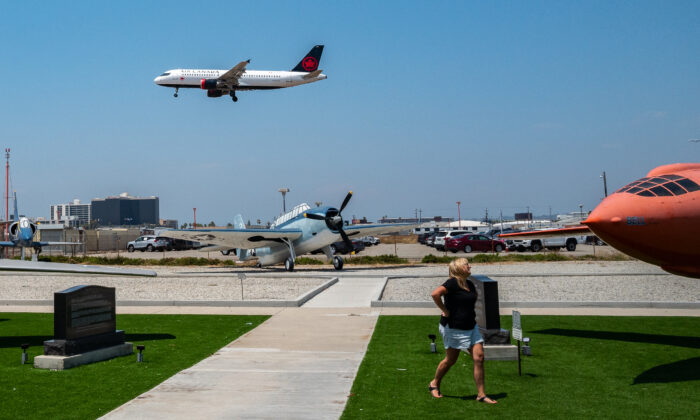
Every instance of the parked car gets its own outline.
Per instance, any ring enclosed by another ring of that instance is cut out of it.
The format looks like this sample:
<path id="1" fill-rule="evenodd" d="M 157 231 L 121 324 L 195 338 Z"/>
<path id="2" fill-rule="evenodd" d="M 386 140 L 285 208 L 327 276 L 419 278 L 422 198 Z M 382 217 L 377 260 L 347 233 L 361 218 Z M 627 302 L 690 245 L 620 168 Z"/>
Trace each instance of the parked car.
<path id="1" fill-rule="evenodd" d="M 152 252 L 158 250 L 172 249 L 172 243 L 166 238 L 149 235 L 146 235 L 139 237 L 135 240 L 127 243 L 127 247 L 128 252 L 134 252 L 135 250 L 139 250 L 142 252 L 147 251 Z"/>
<path id="2" fill-rule="evenodd" d="M 372 236 L 366 236 L 361 238 L 360 238 L 365 246 L 378 245 L 380 242 L 379 238 Z"/>
<path id="3" fill-rule="evenodd" d="M 352 242 L 353 249 L 349 248 L 344 241 L 337 241 L 330 245 L 331 251 L 335 254 L 347 254 L 353 251 L 357 253 L 365 249 L 365 246 L 362 240 L 358 239 L 354 239 L 350 241 Z"/>
<path id="4" fill-rule="evenodd" d="M 513 233 L 518 232 L 518 230 L 511 228 L 506 228 L 501 231 L 500 229 L 492 229 L 487 232 L 486 235 L 494 239 L 500 239 L 497 235 L 502 234 Z"/>
<path id="5" fill-rule="evenodd" d="M 439 232 L 433 232 L 426 238 L 425 243 L 425 244 L 429 246 L 434 247 L 434 241 L 437 236 L 437 233 Z"/>
<path id="6" fill-rule="evenodd" d="M 453 230 L 455 231 L 443 232 L 439 232 L 434 241 L 434 245 L 436 249 L 441 251 L 445 249 L 445 240 L 459 235 L 467 234 L 468 232 L 464 230 Z"/>
<path id="7" fill-rule="evenodd" d="M 434 234 L 432 233 L 434 232 L 428 232 L 424 233 L 418 234 L 417 239 L 418 243 L 425 244 L 426 244 L 427 238 Z"/>
<path id="8" fill-rule="evenodd" d="M 463 251 L 467 253 L 474 251 L 491 251 L 500 252 L 506 249 L 505 241 L 492 239 L 484 234 L 465 234 L 456 237 L 445 239 L 445 249 L 452 252 Z"/>

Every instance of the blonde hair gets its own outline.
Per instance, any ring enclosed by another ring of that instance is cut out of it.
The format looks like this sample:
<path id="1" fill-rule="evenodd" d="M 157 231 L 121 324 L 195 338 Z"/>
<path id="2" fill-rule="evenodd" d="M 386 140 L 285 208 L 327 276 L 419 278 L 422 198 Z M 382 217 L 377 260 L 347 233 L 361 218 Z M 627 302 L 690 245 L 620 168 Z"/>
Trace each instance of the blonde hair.
<path id="1" fill-rule="evenodd" d="M 458 258 L 451 261 L 449 265 L 449 273 L 450 277 L 457 279 L 459 286 L 464 289 L 468 289 L 466 281 L 470 274 L 470 270 L 468 260 L 465 258 Z"/>

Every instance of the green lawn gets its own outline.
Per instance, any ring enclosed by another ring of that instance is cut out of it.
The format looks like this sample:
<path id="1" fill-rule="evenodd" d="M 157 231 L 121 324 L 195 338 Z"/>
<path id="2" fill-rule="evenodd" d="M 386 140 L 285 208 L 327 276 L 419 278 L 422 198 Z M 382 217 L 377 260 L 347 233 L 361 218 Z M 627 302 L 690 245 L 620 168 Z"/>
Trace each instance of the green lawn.
<path id="1" fill-rule="evenodd" d="M 517 375 L 517 362 L 486 361 L 486 392 L 499 400 L 499 405 L 491 406 L 475 402 L 476 390 L 473 380 L 471 359 L 462 355 L 459 361 L 446 376 L 441 387 L 444 398 L 434 400 L 426 390 L 438 363 L 444 356 L 442 344 L 438 342 L 438 354 L 429 353 L 428 333 L 437 334 L 437 317 L 381 316 L 353 386 L 343 419 L 371 419 L 426 418 L 449 419 L 477 415 L 494 414 L 501 418 L 700 418 L 700 318 L 640 317 L 624 317 L 522 316 L 524 336 L 531 336 L 533 356 L 523 358 L 523 376 Z M 511 317 L 502 317 L 502 326 L 510 329 Z"/>
<path id="2" fill-rule="evenodd" d="M 135 344 L 145 344 L 144 362 L 136 363 L 136 354 L 62 371 L 50 371 L 33 368 L 31 364 L 21 365 L 21 343 L 29 343 L 30 363 L 34 356 L 43 354 L 43 341 L 53 337 L 53 314 L 0 313 L 0 418 L 74 418 L 78 419 L 96 418 L 152 388 L 174 374 L 198 362 L 264 321 L 268 316 L 143 315 L 117 315 L 117 328 L 126 331 L 126 340 Z"/>

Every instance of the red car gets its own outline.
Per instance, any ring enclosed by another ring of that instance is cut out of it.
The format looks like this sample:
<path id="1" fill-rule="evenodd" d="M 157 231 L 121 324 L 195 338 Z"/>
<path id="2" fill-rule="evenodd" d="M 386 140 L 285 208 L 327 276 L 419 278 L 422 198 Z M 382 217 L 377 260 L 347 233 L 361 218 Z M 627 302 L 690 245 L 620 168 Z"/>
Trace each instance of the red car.
<path id="1" fill-rule="evenodd" d="M 485 235 L 481 234 L 466 234 L 451 238 L 445 240 L 445 249 L 452 252 L 463 251 L 467 253 L 474 251 L 491 251 L 500 252 L 506 249 L 505 241 L 492 239 Z"/>

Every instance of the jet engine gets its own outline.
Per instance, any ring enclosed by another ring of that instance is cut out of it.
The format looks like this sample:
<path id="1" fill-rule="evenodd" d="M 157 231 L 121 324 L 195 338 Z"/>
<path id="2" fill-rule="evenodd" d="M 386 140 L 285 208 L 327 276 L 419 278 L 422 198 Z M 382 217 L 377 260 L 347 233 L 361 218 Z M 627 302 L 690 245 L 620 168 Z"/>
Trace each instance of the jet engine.
<path id="1" fill-rule="evenodd" d="M 32 237 L 36 232 L 37 228 L 35 224 L 31 223 L 27 218 L 22 218 L 17 222 L 11 223 L 8 230 L 12 238 L 18 238 L 20 224 L 23 229 L 29 228 L 31 229 Z"/>
<path id="2" fill-rule="evenodd" d="M 201 89 L 208 89 L 206 90 L 212 89 L 216 89 L 218 85 L 218 83 L 217 79 L 201 79 Z"/>
<path id="3" fill-rule="evenodd" d="M 209 89 L 207 92 L 207 96 L 211 98 L 221 97 L 223 95 L 223 91 L 216 89 Z"/>

